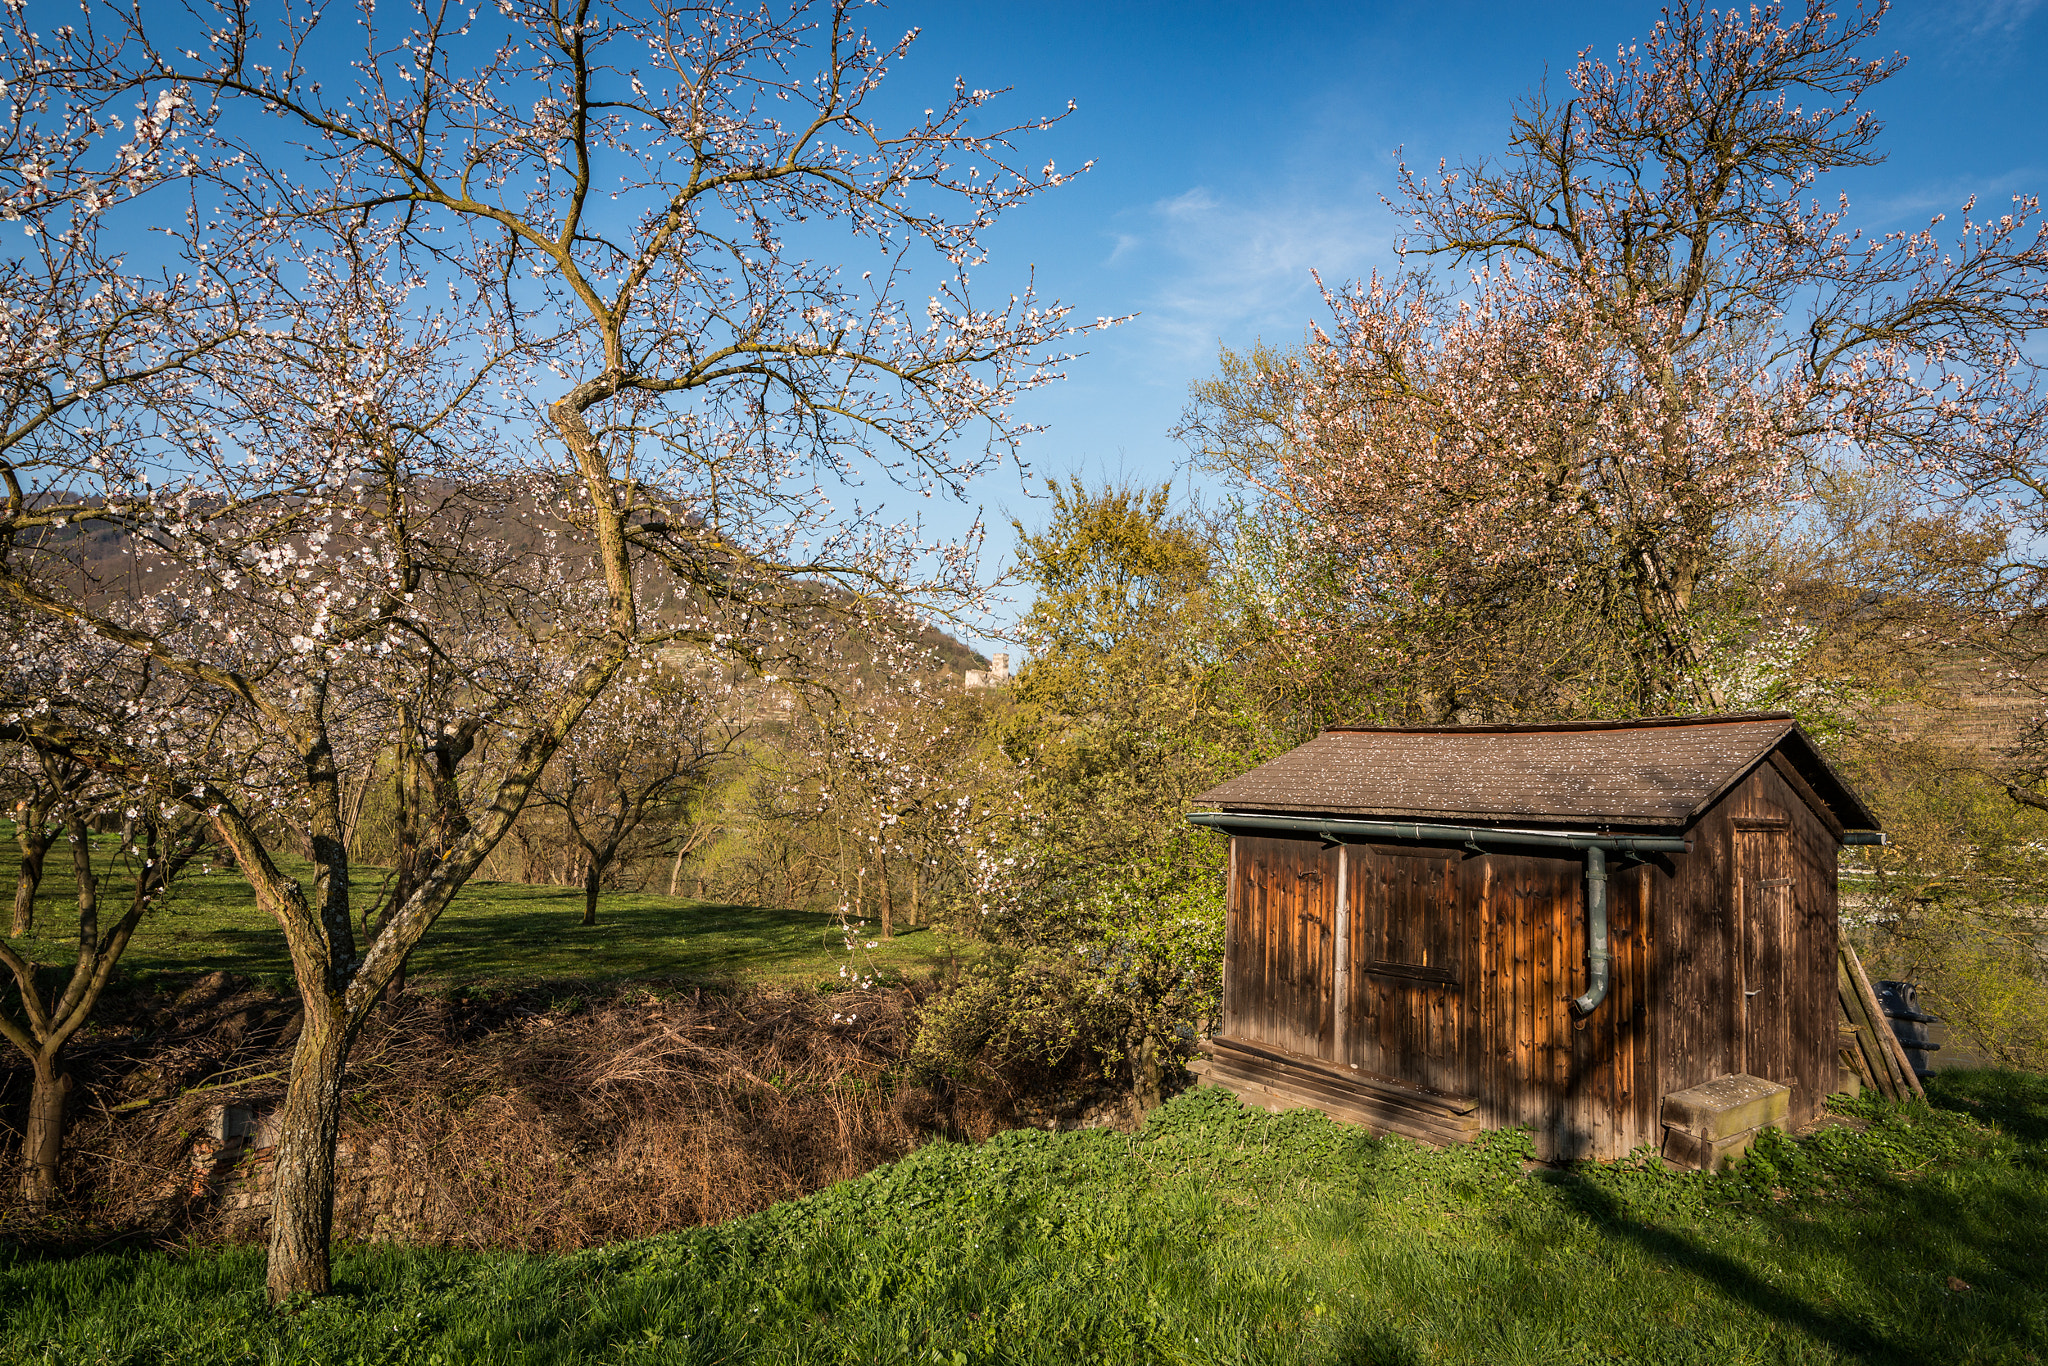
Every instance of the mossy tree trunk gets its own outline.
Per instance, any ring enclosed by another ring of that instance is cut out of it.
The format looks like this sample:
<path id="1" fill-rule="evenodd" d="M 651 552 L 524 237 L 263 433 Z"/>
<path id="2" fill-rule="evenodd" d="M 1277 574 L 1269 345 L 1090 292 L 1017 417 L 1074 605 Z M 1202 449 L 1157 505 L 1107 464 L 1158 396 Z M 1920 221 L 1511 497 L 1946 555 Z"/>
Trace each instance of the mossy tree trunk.
<path id="1" fill-rule="evenodd" d="M 22 1199 L 35 1207 L 55 1201 L 58 1196 L 65 1106 L 73 1083 L 59 1060 L 57 1047 L 47 1047 L 34 1057 L 32 1087 L 23 1150 Z"/>
<path id="2" fill-rule="evenodd" d="M 43 875 L 48 845 L 46 824 L 49 814 L 49 802 L 31 798 L 15 810 L 16 836 L 21 855 L 13 901 L 10 935 L 20 938 L 33 930 L 34 900 Z"/>
<path id="3" fill-rule="evenodd" d="M 331 1286 L 330 1245 L 343 1079 L 349 1045 L 354 1031 L 344 999 L 339 995 L 306 996 L 304 1022 L 294 1054 L 289 1087 L 278 1125 L 266 1286 L 271 1303 L 280 1303 L 298 1294 L 325 1294 Z"/>

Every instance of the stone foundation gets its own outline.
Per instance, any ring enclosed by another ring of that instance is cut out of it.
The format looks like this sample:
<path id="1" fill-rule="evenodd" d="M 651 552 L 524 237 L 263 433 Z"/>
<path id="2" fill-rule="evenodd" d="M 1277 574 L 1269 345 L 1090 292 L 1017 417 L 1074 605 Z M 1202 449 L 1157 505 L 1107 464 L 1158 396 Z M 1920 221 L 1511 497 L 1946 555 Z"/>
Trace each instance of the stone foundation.
<path id="1" fill-rule="evenodd" d="M 433 1224 L 422 1170 L 428 1156 L 415 1145 L 400 1145 L 389 1137 L 373 1138 L 344 1134 L 337 1145 L 334 1237 L 352 1242 L 419 1241 L 428 1237 Z M 223 1105 L 207 1110 L 191 1146 L 192 1198 L 216 1200 L 223 1234 L 236 1238 L 258 1239 L 267 1231 L 274 1183 L 273 1164 L 277 1137 L 275 1112 L 260 1114 L 243 1105 Z"/>

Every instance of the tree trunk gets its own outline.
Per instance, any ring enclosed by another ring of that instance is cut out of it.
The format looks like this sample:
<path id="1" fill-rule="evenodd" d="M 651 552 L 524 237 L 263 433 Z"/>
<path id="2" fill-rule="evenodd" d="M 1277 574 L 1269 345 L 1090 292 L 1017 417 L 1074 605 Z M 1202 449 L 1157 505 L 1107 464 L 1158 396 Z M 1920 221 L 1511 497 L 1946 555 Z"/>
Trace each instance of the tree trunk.
<path id="1" fill-rule="evenodd" d="M 47 849 L 47 840 L 41 830 L 32 830 L 25 820 L 17 816 L 17 837 L 22 853 L 14 895 L 10 935 L 17 937 L 25 935 L 32 931 L 34 900 L 43 871 Z"/>
<path id="2" fill-rule="evenodd" d="M 1148 1030 L 1139 1037 L 1132 1056 L 1133 1088 L 1140 1109 L 1148 1112 L 1162 1104 L 1161 1091 L 1161 1068 L 1158 1055 L 1158 1041 Z"/>
<path id="3" fill-rule="evenodd" d="M 59 1196 L 58 1178 L 66 1100 L 73 1083 L 54 1055 L 45 1054 L 35 1057 L 32 1090 L 23 1149 L 22 1197 L 31 1205 L 49 1204 Z"/>
<path id="4" fill-rule="evenodd" d="M 296 1294 L 326 1294 L 332 1286 L 329 1253 L 343 1077 L 350 1038 L 340 998 L 308 999 L 284 1107 L 278 1118 L 279 1136 L 274 1155 L 274 1188 L 268 1255 L 267 1289 L 271 1303 L 281 1303 Z"/>
<path id="5" fill-rule="evenodd" d="M 669 884 L 668 896 L 672 899 L 677 898 L 680 881 L 680 876 L 685 858 L 688 851 L 687 844 L 678 848 L 673 864 Z"/>
<path id="6" fill-rule="evenodd" d="M 19 937 L 29 933 L 33 924 L 33 906 L 36 884 L 28 859 L 23 859 L 16 883 L 13 902 L 10 936 Z"/>
<path id="7" fill-rule="evenodd" d="M 386 1006 L 395 1006 L 406 990 L 409 952 L 399 963 L 396 969 L 380 994 L 380 1001 Z"/>
<path id="8" fill-rule="evenodd" d="M 908 915 L 909 923 L 913 926 L 921 926 L 921 902 L 920 893 L 921 889 L 920 864 L 916 861 L 912 862 L 909 880 L 909 902 Z"/>
<path id="9" fill-rule="evenodd" d="M 352 859 L 359 856 L 356 837 L 360 824 L 361 811 L 368 791 L 373 783 L 367 775 L 357 786 L 343 828 L 343 841 Z"/>
<path id="10" fill-rule="evenodd" d="M 587 865 L 584 880 L 584 908 L 581 924 L 585 926 L 594 926 L 597 922 L 597 907 L 602 869 L 594 858 Z"/>
<path id="11" fill-rule="evenodd" d="M 880 900 L 880 917 L 881 937 L 886 940 L 893 936 L 892 914 L 893 910 L 892 895 L 885 851 L 878 849 L 878 881 Z"/>

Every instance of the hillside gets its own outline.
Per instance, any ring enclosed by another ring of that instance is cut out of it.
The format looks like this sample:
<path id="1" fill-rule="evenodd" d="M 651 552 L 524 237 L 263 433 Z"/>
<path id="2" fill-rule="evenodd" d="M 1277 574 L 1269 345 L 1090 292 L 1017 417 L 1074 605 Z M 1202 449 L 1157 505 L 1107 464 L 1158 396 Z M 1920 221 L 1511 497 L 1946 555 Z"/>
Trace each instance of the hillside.
<path id="1" fill-rule="evenodd" d="M 1156 1110 L 1137 1134 L 1012 1132 L 975 1147 L 938 1142 L 871 1174 L 735 1222 L 553 1258 L 376 1247 L 344 1252 L 333 1297 L 281 1317 L 262 1306 L 259 1252 L 97 1254 L 62 1264 L 0 1261 L 0 1358 L 23 1362 L 551 1363 L 874 1362 L 928 1363 L 1349 1362 L 1969 1362 L 1976 1366 L 2034 1366 L 2048 1337 L 2048 1296 L 2038 1278 L 2039 1230 L 2048 1224 L 2048 1085 L 2011 1073 L 1946 1078 L 1939 1109 L 1861 1104 L 1816 1137 L 1767 1145 L 1732 1177 L 1666 1174 L 1653 1162 L 1531 1171 L 1519 1133 L 1441 1152 L 1366 1136 L 1308 1111 L 1269 1117 L 1206 1087 Z"/>

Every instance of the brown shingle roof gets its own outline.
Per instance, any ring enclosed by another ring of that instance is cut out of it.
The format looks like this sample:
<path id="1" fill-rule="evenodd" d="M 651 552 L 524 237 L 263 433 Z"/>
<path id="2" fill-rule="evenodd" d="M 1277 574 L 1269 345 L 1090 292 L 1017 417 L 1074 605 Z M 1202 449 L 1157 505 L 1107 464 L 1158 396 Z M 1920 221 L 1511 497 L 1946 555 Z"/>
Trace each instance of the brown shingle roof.
<path id="1" fill-rule="evenodd" d="M 1788 714 L 1751 714 L 1739 716 L 1539 725 L 1412 728 L 1337 728 L 1205 793 L 1196 800 L 1228 810 L 1485 822 L 1670 827 L 1684 827 L 1779 746 L 1828 810 L 1845 829 L 1876 829 L 1876 820 L 1826 763 Z"/>

